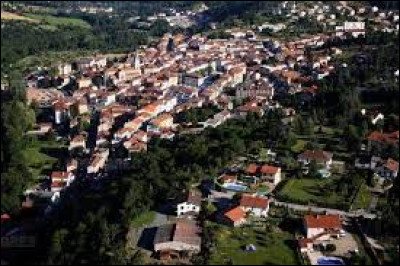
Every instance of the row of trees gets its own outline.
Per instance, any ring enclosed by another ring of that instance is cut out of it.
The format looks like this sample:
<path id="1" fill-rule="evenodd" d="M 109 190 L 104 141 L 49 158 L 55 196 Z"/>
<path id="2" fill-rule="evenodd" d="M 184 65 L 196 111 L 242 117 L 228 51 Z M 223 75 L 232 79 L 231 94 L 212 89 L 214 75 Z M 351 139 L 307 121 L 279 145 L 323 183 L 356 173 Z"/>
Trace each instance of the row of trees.
<path id="1" fill-rule="evenodd" d="M 32 127 L 35 120 L 34 111 L 27 106 L 25 102 L 23 90 L 22 77 L 17 73 L 10 74 L 10 91 L 6 92 L 2 92 L 1 107 L 1 197 L 1 212 L 12 213 L 18 211 L 21 203 L 20 195 L 27 184 L 33 177 L 28 167 L 25 154 L 29 141 L 24 133 Z"/>

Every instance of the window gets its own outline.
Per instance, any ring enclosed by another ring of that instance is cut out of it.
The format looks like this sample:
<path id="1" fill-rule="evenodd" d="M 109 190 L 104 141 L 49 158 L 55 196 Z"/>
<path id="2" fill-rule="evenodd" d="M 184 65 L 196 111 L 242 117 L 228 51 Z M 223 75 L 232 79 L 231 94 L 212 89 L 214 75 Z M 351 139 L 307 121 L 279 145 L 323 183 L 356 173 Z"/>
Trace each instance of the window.
<path id="1" fill-rule="evenodd" d="M 194 206 L 193 205 L 192 210 L 196 210 L 196 206 Z"/>
<path id="2" fill-rule="evenodd" d="M 184 208 L 184 206 L 181 206 L 180 209 L 183 210 Z"/>

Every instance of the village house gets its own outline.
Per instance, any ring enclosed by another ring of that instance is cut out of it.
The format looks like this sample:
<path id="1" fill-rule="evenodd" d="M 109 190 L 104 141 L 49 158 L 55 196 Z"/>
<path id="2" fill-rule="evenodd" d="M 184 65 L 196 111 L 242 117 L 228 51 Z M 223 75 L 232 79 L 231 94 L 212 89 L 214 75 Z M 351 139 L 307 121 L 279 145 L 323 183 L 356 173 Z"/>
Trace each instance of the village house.
<path id="1" fill-rule="evenodd" d="M 109 155 L 109 151 L 108 149 L 103 151 L 95 153 L 92 157 L 90 161 L 89 165 L 87 169 L 87 173 L 90 174 L 96 174 L 102 169 L 105 167 Z"/>
<path id="2" fill-rule="evenodd" d="M 399 164 L 398 162 L 391 158 L 390 158 L 385 161 L 384 161 L 379 165 L 375 168 L 375 172 L 379 177 L 384 179 L 387 180 L 396 180 L 394 179 L 398 176 Z"/>
<path id="3" fill-rule="evenodd" d="M 247 194 L 243 194 L 240 200 L 239 207 L 245 212 L 250 214 L 255 217 L 264 217 L 264 218 L 268 216 L 269 208 L 269 202 L 268 198 L 264 197 L 255 196 Z"/>
<path id="4" fill-rule="evenodd" d="M 201 250 L 201 229 L 194 220 L 192 221 L 183 219 L 179 219 L 175 224 L 169 224 L 163 225 L 157 228 L 156 234 L 154 240 L 154 250 L 158 257 L 163 260 L 173 259 L 177 259 L 185 257 L 185 255 L 191 255 L 198 254 Z"/>
<path id="5" fill-rule="evenodd" d="M 70 141 L 69 148 L 69 150 L 72 150 L 76 148 L 81 148 L 85 150 L 86 148 L 86 140 L 84 135 L 81 134 L 76 136 Z"/>
<path id="6" fill-rule="evenodd" d="M 192 218 L 198 215 L 200 211 L 201 205 L 201 196 L 200 192 L 193 190 L 191 190 L 187 192 L 177 205 L 177 216 L 180 217 L 187 217 Z"/>
<path id="7" fill-rule="evenodd" d="M 62 190 L 64 188 L 68 186 L 74 181 L 75 177 L 71 172 L 55 171 L 51 173 L 51 185 L 50 187 L 52 192 L 58 192 Z"/>
<path id="8" fill-rule="evenodd" d="M 368 146 L 371 148 L 372 145 L 389 146 L 398 146 L 399 144 L 399 131 L 397 131 L 389 133 L 385 132 L 373 131 L 367 136 Z"/>
<path id="9" fill-rule="evenodd" d="M 247 222 L 246 216 L 247 216 L 245 211 L 239 206 L 237 206 L 233 208 L 224 213 L 220 218 L 220 221 L 224 224 L 229 225 L 227 226 L 239 227 Z"/>
<path id="10" fill-rule="evenodd" d="M 254 163 L 252 163 L 246 168 L 245 173 L 250 176 L 256 177 L 255 179 L 257 183 L 260 182 L 267 182 L 271 184 L 276 185 L 281 181 L 281 168 L 279 167 L 274 166 L 270 165 L 264 165 L 260 166 Z"/>
<path id="11" fill-rule="evenodd" d="M 305 150 L 305 151 L 301 153 L 298 157 L 298 161 L 303 164 L 303 166 L 307 167 L 312 161 L 315 161 L 318 165 L 323 166 L 326 170 L 330 169 L 331 166 L 333 161 L 332 158 L 333 158 L 333 154 L 322 150 Z"/>
<path id="12" fill-rule="evenodd" d="M 331 236 L 338 235 L 342 234 L 342 224 L 340 216 L 331 214 L 324 215 L 306 215 L 303 220 L 303 224 L 306 236 L 308 239 L 321 240 L 328 240 Z"/>
<path id="13" fill-rule="evenodd" d="M 66 164 L 66 171 L 69 172 L 73 172 L 77 170 L 78 168 L 78 161 L 75 159 L 70 159 Z"/>
<path id="14" fill-rule="evenodd" d="M 281 169 L 282 168 L 269 165 L 263 165 L 260 170 L 261 176 L 261 182 L 268 182 L 274 185 L 277 185 L 281 180 Z"/>

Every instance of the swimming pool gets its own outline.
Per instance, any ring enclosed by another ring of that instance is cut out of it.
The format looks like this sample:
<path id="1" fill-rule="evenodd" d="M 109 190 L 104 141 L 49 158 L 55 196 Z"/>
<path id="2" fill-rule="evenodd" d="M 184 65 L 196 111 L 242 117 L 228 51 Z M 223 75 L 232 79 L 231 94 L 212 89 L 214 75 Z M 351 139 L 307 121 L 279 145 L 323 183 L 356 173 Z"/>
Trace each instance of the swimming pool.
<path id="1" fill-rule="evenodd" d="M 223 186 L 225 189 L 235 191 L 243 191 L 247 190 L 247 186 L 240 185 L 235 183 L 224 183 Z"/>
<path id="2" fill-rule="evenodd" d="M 319 257 L 317 261 L 318 265 L 345 265 L 344 261 L 342 259 L 335 257 Z"/>

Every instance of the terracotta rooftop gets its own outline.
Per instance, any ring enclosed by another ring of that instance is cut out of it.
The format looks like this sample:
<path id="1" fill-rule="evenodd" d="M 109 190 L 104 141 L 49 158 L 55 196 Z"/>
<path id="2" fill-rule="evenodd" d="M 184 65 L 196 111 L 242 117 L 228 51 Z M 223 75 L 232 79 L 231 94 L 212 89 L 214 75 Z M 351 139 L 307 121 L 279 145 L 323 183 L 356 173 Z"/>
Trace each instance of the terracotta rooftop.
<path id="1" fill-rule="evenodd" d="M 240 206 L 245 207 L 259 208 L 264 209 L 268 207 L 268 198 L 262 197 L 258 197 L 247 194 L 244 194 L 241 198 L 240 202 Z"/>
<path id="2" fill-rule="evenodd" d="M 246 213 L 239 207 L 235 207 L 224 214 L 224 216 L 225 216 L 232 221 L 235 222 L 245 218 L 246 217 Z"/>
<path id="3" fill-rule="evenodd" d="M 261 173 L 264 174 L 276 174 L 279 170 L 281 168 L 269 165 L 263 165 L 260 170 Z"/>
<path id="4" fill-rule="evenodd" d="M 251 174 L 256 174 L 258 170 L 259 167 L 255 164 L 253 163 L 249 165 L 246 170 L 246 173 Z"/>
<path id="5" fill-rule="evenodd" d="M 339 215 L 306 215 L 304 218 L 304 222 L 306 227 L 309 228 L 315 228 L 332 229 L 342 228 L 341 220 Z"/>
<path id="6" fill-rule="evenodd" d="M 399 163 L 396 161 L 390 158 L 386 161 L 385 166 L 386 168 L 392 171 L 397 172 L 399 168 Z"/>
<path id="7" fill-rule="evenodd" d="M 305 150 L 304 152 L 299 155 L 299 159 L 314 160 L 318 162 L 322 162 L 321 161 L 325 162 L 330 160 L 333 156 L 333 154 L 322 150 Z"/>

